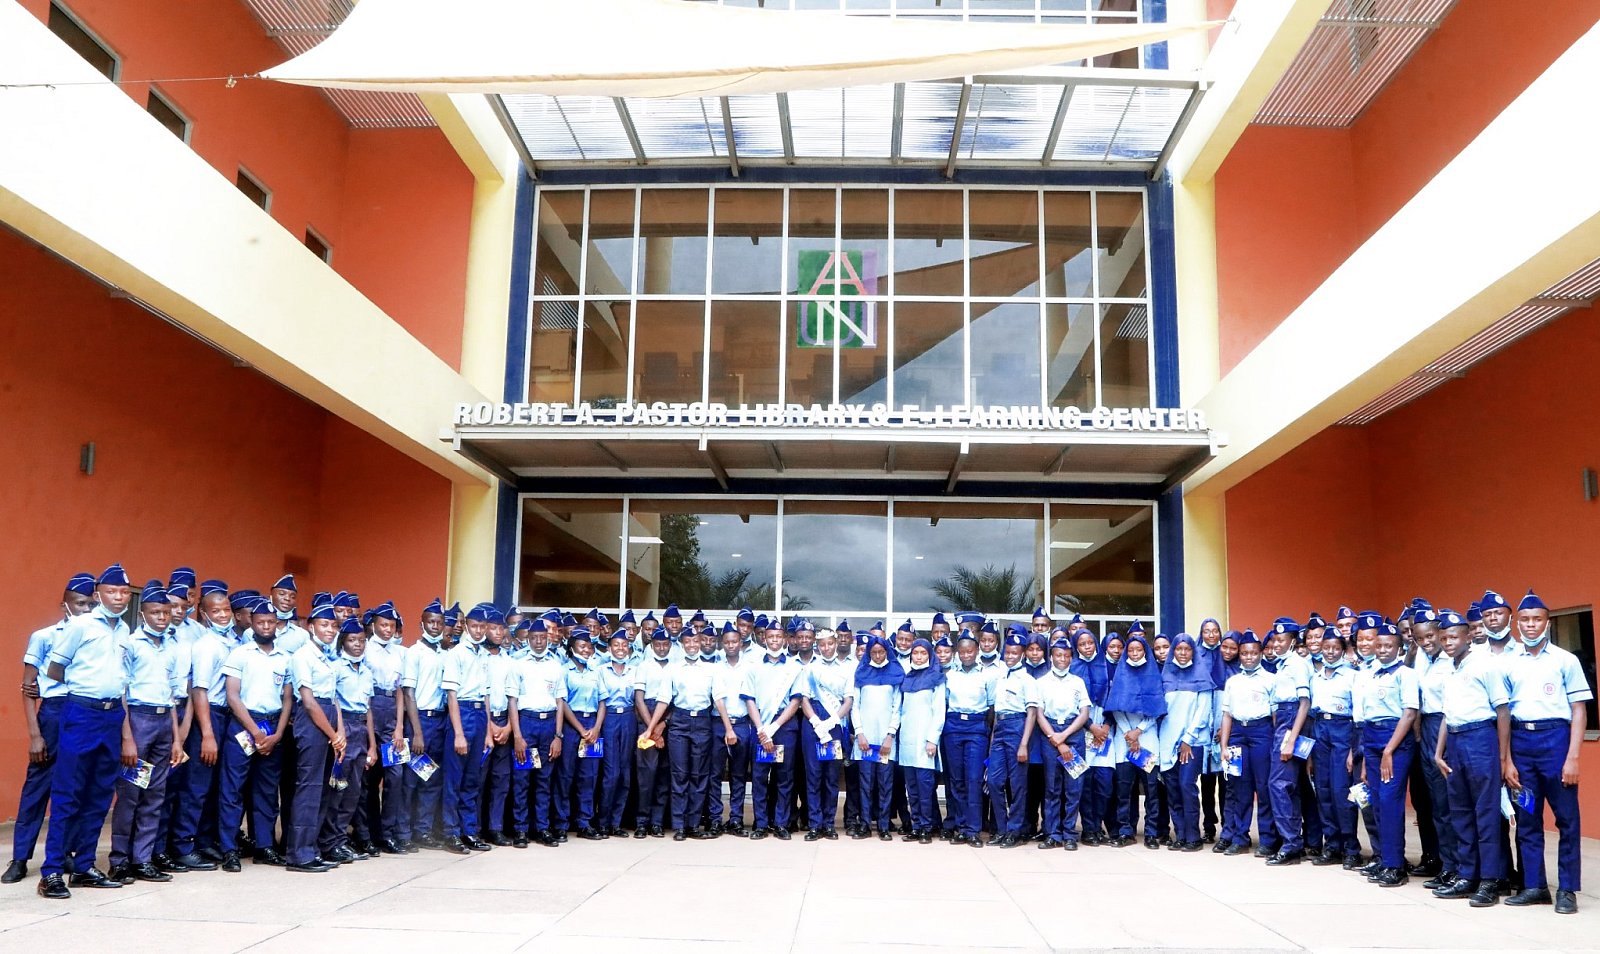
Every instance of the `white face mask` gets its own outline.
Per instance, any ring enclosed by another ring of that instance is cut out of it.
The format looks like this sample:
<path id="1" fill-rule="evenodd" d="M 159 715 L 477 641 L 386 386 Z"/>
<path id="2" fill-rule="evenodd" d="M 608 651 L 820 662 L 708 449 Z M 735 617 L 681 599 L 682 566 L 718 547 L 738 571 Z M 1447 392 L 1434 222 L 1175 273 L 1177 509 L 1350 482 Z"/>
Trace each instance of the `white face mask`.
<path id="1" fill-rule="evenodd" d="M 1179 668 L 1184 669 L 1190 668 L 1193 664 L 1193 660 L 1192 657 L 1189 661 L 1185 662 L 1174 659 L 1172 660 Z"/>
<path id="2" fill-rule="evenodd" d="M 1148 656 L 1137 661 L 1130 658 L 1127 659 L 1127 664 L 1133 668 L 1138 668 L 1143 666 L 1148 660 Z"/>

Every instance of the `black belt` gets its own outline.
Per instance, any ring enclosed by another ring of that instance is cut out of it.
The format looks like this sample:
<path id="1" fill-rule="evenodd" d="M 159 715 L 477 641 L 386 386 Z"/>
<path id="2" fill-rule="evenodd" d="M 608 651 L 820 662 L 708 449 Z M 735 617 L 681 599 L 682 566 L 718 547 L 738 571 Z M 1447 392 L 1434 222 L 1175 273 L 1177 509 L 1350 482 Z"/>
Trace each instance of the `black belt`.
<path id="1" fill-rule="evenodd" d="M 710 718 L 710 708 L 705 708 L 693 710 L 683 709 L 674 709 L 673 714 L 675 718 L 679 716 L 690 718 Z"/>
<path id="2" fill-rule="evenodd" d="M 1270 723 L 1270 716 L 1264 716 L 1259 718 L 1246 720 L 1240 719 L 1233 719 L 1233 726 L 1238 727 L 1251 727 L 1259 724 Z"/>
<path id="3" fill-rule="evenodd" d="M 1275 709 L 1279 711 L 1289 708 L 1298 708 L 1301 700 L 1297 698 L 1296 700 L 1287 702 L 1279 702 L 1275 704 Z"/>
<path id="4" fill-rule="evenodd" d="M 606 710 L 609 714 L 621 714 L 629 711 L 633 708 L 630 706 L 608 706 Z"/>
<path id="5" fill-rule="evenodd" d="M 491 719 L 496 720 L 506 720 L 508 717 L 508 710 L 503 710 L 495 711 L 491 710 L 490 715 Z"/>
<path id="6" fill-rule="evenodd" d="M 232 715 L 231 708 L 225 704 L 211 704 L 210 709 L 215 714 L 227 717 Z"/>
<path id="7" fill-rule="evenodd" d="M 333 706 L 336 701 L 332 698 L 317 697 L 313 696 L 313 701 L 323 706 Z"/>
<path id="8" fill-rule="evenodd" d="M 523 716 L 528 716 L 540 720 L 546 720 L 551 718 L 554 714 L 555 710 L 542 711 L 534 710 L 519 710 L 519 714 Z"/>
<path id="9" fill-rule="evenodd" d="M 999 722 L 1007 722 L 1025 718 L 1029 714 L 1026 712 L 1020 713 L 996 713 L 996 720 Z"/>
<path id="10" fill-rule="evenodd" d="M 393 698 L 395 695 L 395 690 L 391 689 L 386 690 L 374 688 L 372 692 L 373 696 L 378 697 Z"/>
<path id="11" fill-rule="evenodd" d="M 122 702 L 121 697 L 105 698 L 98 698 L 69 693 L 66 697 L 69 701 L 86 708 L 107 711 L 120 706 Z"/>
<path id="12" fill-rule="evenodd" d="M 1382 720 L 1372 720 L 1363 724 L 1366 726 L 1381 730 L 1386 729 L 1392 729 L 1398 725 L 1399 719 L 1384 719 Z"/>
<path id="13" fill-rule="evenodd" d="M 132 703 L 128 703 L 127 707 L 130 711 L 137 712 L 144 714 L 161 715 L 165 715 L 171 712 L 173 707 L 169 705 L 152 705 Z"/>
<path id="14" fill-rule="evenodd" d="M 1546 730 L 1557 727 L 1565 729 L 1571 728 L 1569 719 L 1547 719 L 1526 721 L 1522 720 L 1512 720 L 1511 728 L 1522 731 L 1533 731 Z"/>
<path id="15" fill-rule="evenodd" d="M 478 700 L 461 700 L 457 699 L 458 709 L 479 710 L 484 710 L 486 706 L 485 702 Z"/>
<path id="16" fill-rule="evenodd" d="M 342 714 L 346 717 L 346 721 L 355 721 L 365 724 L 368 713 L 365 711 L 360 711 L 345 709 L 341 709 Z"/>
<path id="17" fill-rule="evenodd" d="M 570 710 L 575 717 L 582 718 L 594 718 L 597 713 L 593 711 L 588 711 Z"/>
<path id="18" fill-rule="evenodd" d="M 1352 718 L 1348 715 L 1344 715 L 1332 713 L 1319 713 L 1315 716 L 1318 720 L 1336 722 L 1350 722 Z"/>
<path id="19" fill-rule="evenodd" d="M 730 715 L 729 720 L 730 724 L 743 724 L 749 722 L 749 717 L 746 715 L 740 715 L 738 716 Z"/>
<path id="20" fill-rule="evenodd" d="M 1488 719 L 1456 726 L 1446 726 L 1446 730 L 1448 734 L 1453 735 L 1497 727 L 1497 719 Z"/>
<path id="21" fill-rule="evenodd" d="M 431 710 L 419 710 L 419 716 L 425 716 L 433 718 L 437 718 L 441 717 L 445 714 L 446 710 L 442 709 L 435 709 Z"/>
<path id="22" fill-rule="evenodd" d="M 947 721 L 953 720 L 965 722 L 974 721 L 983 721 L 987 713 L 983 712 L 972 713 L 949 711 L 947 714 Z"/>

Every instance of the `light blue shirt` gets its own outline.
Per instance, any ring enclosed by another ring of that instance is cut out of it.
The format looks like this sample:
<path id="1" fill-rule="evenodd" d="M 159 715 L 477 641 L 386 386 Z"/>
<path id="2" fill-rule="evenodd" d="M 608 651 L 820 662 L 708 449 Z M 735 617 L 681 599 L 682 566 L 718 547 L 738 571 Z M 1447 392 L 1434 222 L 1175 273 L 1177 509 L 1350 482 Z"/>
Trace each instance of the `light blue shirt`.
<path id="1" fill-rule="evenodd" d="M 751 657 L 742 654 L 737 664 L 731 664 L 725 660 L 716 664 L 716 676 L 713 687 L 715 701 L 721 701 L 730 719 L 748 716 L 748 712 L 744 700 L 744 693 L 746 688 Z"/>
<path id="2" fill-rule="evenodd" d="M 838 714 L 845 699 L 854 699 L 856 691 L 854 680 L 855 667 L 838 659 L 826 660 L 818 654 L 806 668 L 806 696 L 825 711 L 824 719 Z"/>
<path id="3" fill-rule="evenodd" d="M 516 663 L 515 695 L 519 709 L 539 713 L 547 713 L 555 710 L 559 701 L 565 701 L 567 672 L 556 655 L 548 651 L 540 656 L 529 655 Z"/>
<path id="4" fill-rule="evenodd" d="M 484 653 L 484 663 L 488 684 L 488 707 L 491 715 L 504 715 L 508 709 L 509 687 L 512 680 L 515 661 L 503 647 L 499 653 L 486 649 Z"/>
<path id="5" fill-rule="evenodd" d="M 445 706 L 444 690 L 442 686 L 443 671 L 446 653 L 422 639 L 405 650 L 402 685 L 412 691 L 418 711 L 441 711 Z"/>
<path id="6" fill-rule="evenodd" d="M 1277 671 L 1271 675 L 1268 697 L 1269 703 L 1274 706 L 1296 702 L 1300 699 L 1309 699 L 1312 674 L 1310 664 L 1296 653 L 1292 653 L 1279 660 Z"/>
<path id="7" fill-rule="evenodd" d="M 240 680 L 239 697 L 245 708 L 252 713 L 275 715 L 281 712 L 283 688 L 289 677 L 290 656 L 275 645 L 269 653 L 253 641 L 235 649 L 227 657 L 220 673 L 225 677 L 234 677 Z"/>
<path id="8" fill-rule="evenodd" d="M 999 673 L 994 671 L 987 671 L 980 665 L 975 664 L 971 669 L 964 669 L 958 663 L 947 670 L 944 687 L 946 698 L 946 714 L 982 715 L 993 708 L 995 703 L 995 688 Z"/>
<path id="9" fill-rule="evenodd" d="M 181 684 L 176 669 L 176 657 L 167 639 L 159 639 L 142 625 L 125 640 L 123 661 L 127 682 L 126 699 L 129 704 L 152 706 L 171 706 L 182 693 Z"/>
<path id="10" fill-rule="evenodd" d="M 310 688 L 312 696 L 317 700 L 334 701 L 338 677 L 334 665 L 334 658 L 329 658 L 327 649 L 314 639 L 309 640 L 290 655 L 290 677 L 296 696 L 304 688 Z"/>
<path id="11" fill-rule="evenodd" d="M 1510 717 L 1516 721 L 1529 721 L 1557 719 L 1571 721 L 1570 705 L 1594 698 L 1577 658 L 1574 654 L 1548 641 L 1538 655 L 1526 653 L 1499 657 L 1509 698 Z"/>
<path id="12" fill-rule="evenodd" d="M 1126 762 L 1130 749 L 1125 737 L 1127 733 L 1137 728 L 1140 732 L 1140 750 L 1158 751 L 1160 739 L 1156 729 L 1160 717 L 1120 710 L 1115 710 L 1110 713 L 1113 723 L 1110 737 L 1113 762 Z"/>
<path id="13" fill-rule="evenodd" d="M 1242 671 L 1228 678 L 1223 689 L 1222 711 L 1236 721 L 1253 721 L 1266 718 L 1270 714 L 1269 694 L 1272 675 L 1262 666 L 1251 672 Z"/>
<path id="14" fill-rule="evenodd" d="M 24 664 L 33 666 L 38 672 L 37 682 L 40 699 L 48 699 L 62 697 L 68 693 L 65 684 L 52 679 L 47 675 L 48 659 L 53 643 L 70 622 L 69 618 L 35 631 L 29 638 L 23 657 Z"/>
<path id="15" fill-rule="evenodd" d="M 1474 646 L 1458 664 L 1448 659 L 1451 671 L 1444 681 L 1441 696 L 1446 726 L 1455 727 L 1497 719 L 1497 707 L 1509 704 L 1509 693 L 1501 666 L 1485 647 Z"/>
<path id="16" fill-rule="evenodd" d="M 1342 661 L 1336 666 L 1325 665 L 1311 679 L 1311 708 L 1314 713 L 1349 717 L 1352 713 L 1353 704 L 1352 695 L 1356 671 Z"/>
<path id="17" fill-rule="evenodd" d="M 101 699 L 123 697 L 126 687 L 126 675 L 123 662 L 123 645 L 131 633 L 120 617 L 108 617 L 101 608 L 97 607 L 70 620 L 51 647 L 48 660 L 64 666 L 64 683 L 68 694 Z"/>
<path id="18" fill-rule="evenodd" d="M 671 701 L 674 709 L 690 712 L 701 712 L 712 707 L 713 685 L 716 678 L 716 664 L 701 660 L 691 661 L 687 659 L 670 666 Z"/>
<path id="19" fill-rule="evenodd" d="M 1162 770 L 1170 769 L 1178 763 L 1181 745 L 1186 744 L 1191 747 L 1191 758 L 1200 759 L 1204 756 L 1203 748 L 1212 738 L 1212 691 L 1201 692 L 1182 690 L 1165 692 L 1165 699 L 1168 711 L 1161 720 L 1157 731 L 1159 766 Z M 1141 745 L 1147 740 L 1142 735 Z"/>
<path id="20" fill-rule="evenodd" d="M 759 717 L 765 723 L 770 723 L 780 715 L 792 699 L 802 694 L 808 687 L 802 681 L 807 674 L 803 668 L 789 660 L 785 654 L 773 659 L 764 650 L 745 664 L 747 679 L 746 686 L 742 695 L 755 703 Z"/>
<path id="21" fill-rule="evenodd" d="M 1419 679 L 1421 705 L 1419 710 L 1425 714 L 1443 713 L 1443 703 L 1442 696 L 1444 685 L 1453 670 L 1453 661 L 1448 654 L 1441 650 L 1431 659 L 1425 652 L 1419 649 L 1413 664 Z"/>
<path id="22" fill-rule="evenodd" d="M 635 684 L 637 680 L 636 665 L 631 663 L 623 663 L 623 672 L 617 673 L 615 666 L 616 660 L 608 654 L 603 665 L 597 666 L 600 682 L 602 704 L 608 709 L 624 708 L 631 711 L 634 706 Z"/>
<path id="23" fill-rule="evenodd" d="M 463 637 L 462 641 L 445 654 L 441 676 L 441 688 L 446 691 L 455 691 L 458 702 L 485 702 L 490 691 L 486 660 L 487 653 L 482 644 L 473 642 L 470 637 Z"/>
<path id="24" fill-rule="evenodd" d="M 292 656 L 312 640 L 308 630 L 291 621 L 281 621 L 274 642 L 286 653 Z"/>
<path id="25" fill-rule="evenodd" d="M 928 690 L 901 694 L 900 728 L 896 743 L 896 760 L 905 767 L 936 770 L 941 766 L 937 749 L 946 719 L 946 690 L 941 686 Z M 931 756 L 927 754 L 927 744 L 935 745 L 935 754 Z"/>
<path id="26" fill-rule="evenodd" d="M 1039 696 L 1038 681 L 1027 670 L 1025 666 L 1019 664 L 1015 669 L 1002 670 L 999 678 L 994 681 L 992 689 L 994 709 L 997 715 L 1013 715 L 1026 713 L 1030 709 L 1039 709 L 1041 702 Z"/>
<path id="27" fill-rule="evenodd" d="M 601 678 L 597 668 L 593 665 L 591 656 L 591 663 L 586 666 L 574 657 L 567 672 L 567 706 L 575 712 L 594 713 L 599 709 L 602 692 Z"/>
<path id="28" fill-rule="evenodd" d="M 344 711 L 363 714 L 368 711 L 373 688 L 371 667 L 367 665 L 364 654 L 360 660 L 337 659 L 333 665 L 337 675 L 336 686 L 336 701 L 339 708 Z"/>
<path id="29" fill-rule="evenodd" d="M 1076 720 L 1082 709 L 1091 705 L 1087 687 L 1082 679 L 1069 671 L 1058 673 L 1052 668 L 1036 681 L 1042 713 L 1047 720 L 1056 725 L 1067 725 Z"/>
<path id="30" fill-rule="evenodd" d="M 648 652 L 636 671 L 635 689 L 643 691 L 645 700 L 650 704 L 669 700 L 671 695 L 671 671 L 673 664 L 670 654 L 667 658 L 657 657 L 653 649 Z"/>
<path id="31" fill-rule="evenodd" d="M 854 687 L 855 701 L 852 706 L 851 721 L 854 731 L 865 738 L 870 745 L 881 745 L 887 735 L 898 733 L 900 726 L 901 694 L 897 687 L 886 685 L 869 685 L 862 687 Z"/>
<path id="32" fill-rule="evenodd" d="M 210 628 L 189 647 L 190 661 L 189 681 L 192 687 L 201 689 L 206 692 L 208 703 L 213 706 L 227 706 L 225 679 L 222 674 L 223 667 L 230 653 L 238 647 L 234 631 L 230 625 L 222 633 Z"/>
<path id="33" fill-rule="evenodd" d="M 1357 722 L 1396 720 L 1402 717 L 1405 709 L 1418 709 L 1420 705 L 1420 684 L 1415 670 L 1398 659 L 1388 666 L 1366 670 L 1357 678 L 1363 687 L 1357 697 L 1359 710 L 1355 715 Z"/>
<path id="34" fill-rule="evenodd" d="M 364 669 L 368 670 L 374 690 L 392 692 L 400 687 L 406 649 L 399 639 L 383 640 L 374 636 L 368 642 L 362 664 Z"/>

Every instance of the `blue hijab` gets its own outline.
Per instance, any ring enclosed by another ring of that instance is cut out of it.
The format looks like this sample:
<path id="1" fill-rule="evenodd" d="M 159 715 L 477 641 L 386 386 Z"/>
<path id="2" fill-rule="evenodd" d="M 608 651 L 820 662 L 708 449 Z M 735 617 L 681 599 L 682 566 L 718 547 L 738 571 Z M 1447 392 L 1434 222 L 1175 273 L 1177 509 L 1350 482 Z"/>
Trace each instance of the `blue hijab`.
<path id="1" fill-rule="evenodd" d="M 1118 662 L 1104 705 L 1107 710 L 1135 713 L 1151 717 L 1165 715 L 1166 708 L 1162 677 L 1149 646 L 1142 634 L 1129 633 L 1124 644 L 1124 653 Z M 1127 651 L 1136 642 L 1144 649 L 1144 663 L 1138 666 L 1130 665 Z"/>
<path id="2" fill-rule="evenodd" d="M 1025 654 L 1022 663 L 1025 670 L 1036 679 L 1041 677 L 1050 670 L 1049 655 L 1049 639 L 1046 634 L 1030 633 L 1024 644 L 1024 654 L 1029 646 L 1036 644 L 1044 648 L 1045 652 L 1043 660 L 1038 664 L 1032 664 L 1028 662 Z"/>
<path id="3" fill-rule="evenodd" d="M 892 643 L 884 637 L 871 636 L 867 641 L 860 655 L 854 678 L 855 686 L 860 687 L 883 685 L 893 687 L 899 687 L 904 679 L 904 672 L 895 659 Z M 883 666 L 875 666 L 870 662 L 871 650 L 874 645 L 883 646 L 886 651 L 886 660 Z"/>
<path id="4" fill-rule="evenodd" d="M 1242 670 L 1242 666 L 1237 657 L 1231 662 L 1224 661 L 1225 675 L 1229 677 L 1239 674 Z M 1243 634 L 1238 631 L 1231 630 L 1224 633 L 1223 642 L 1231 638 L 1237 645 L 1244 639 Z M 1220 640 L 1218 654 L 1220 658 Z"/>
<path id="5" fill-rule="evenodd" d="M 1072 674 L 1076 675 L 1085 683 L 1092 705 L 1102 706 L 1109 684 L 1109 665 L 1097 642 L 1094 656 L 1086 661 L 1076 649 L 1077 637 L 1084 635 L 1085 631 L 1081 631 L 1074 636 L 1074 649 L 1069 669 Z"/>
<path id="6" fill-rule="evenodd" d="M 1194 654 L 1187 668 L 1177 664 L 1175 652 L 1170 652 L 1168 662 L 1162 672 L 1163 687 L 1165 692 L 1185 691 L 1194 692 L 1203 692 L 1215 689 L 1219 686 L 1213 678 L 1210 668 L 1201 658 L 1196 641 L 1190 634 L 1180 633 L 1172 639 L 1172 650 L 1176 650 L 1180 644 L 1189 644 Z"/>
<path id="7" fill-rule="evenodd" d="M 1221 629 L 1220 622 L 1212 617 L 1202 621 L 1201 627 L 1202 631 L 1206 622 L 1217 626 L 1220 635 L 1217 647 L 1207 647 L 1199 637 L 1195 637 L 1196 650 L 1195 663 L 1207 667 L 1215 686 L 1221 688 L 1229 674 L 1221 653 L 1221 640 L 1226 637 L 1226 632 Z"/>
<path id="8" fill-rule="evenodd" d="M 922 669 L 913 669 L 906 671 L 901 687 L 903 694 L 935 689 L 945 682 L 945 672 L 939 665 L 931 643 L 925 638 L 919 638 L 913 642 L 911 649 L 913 652 L 919 646 L 925 649 L 928 655 L 928 664 Z"/>

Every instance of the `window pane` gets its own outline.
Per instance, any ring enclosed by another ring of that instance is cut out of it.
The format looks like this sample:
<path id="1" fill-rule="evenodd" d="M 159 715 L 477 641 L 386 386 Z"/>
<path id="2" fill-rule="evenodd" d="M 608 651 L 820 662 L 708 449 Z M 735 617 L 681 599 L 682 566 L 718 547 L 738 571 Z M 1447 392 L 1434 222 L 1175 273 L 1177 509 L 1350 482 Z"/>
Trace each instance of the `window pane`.
<path id="1" fill-rule="evenodd" d="M 789 196 L 789 225 L 788 254 L 790 265 L 790 282 L 796 295 L 816 295 L 819 281 L 835 273 L 826 266 L 836 249 L 836 194 L 834 189 L 792 189 Z"/>
<path id="2" fill-rule="evenodd" d="M 1045 308 L 1045 339 L 1048 380 L 1047 395 L 1051 406 L 1089 408 L 1095 406 L 1093 321 L 1094 307 L 1087 304 L 1068 304 L 1046 303 Z"/>
<path id="3" fill-rule="evenodd" d="M 92 36 L 71 16 L 58 6 L 51 3 L 48 16 L 48 29 L 97 70 L 109 79 L 116 79 L 117 67 L 117 58 Z"/>
<path id="4" fill-rule="evenodd" d="M 956 190 L 925 191 L 897 190 L 895 196 L 895 278 L 894 291 L 896 295 L 961 296 L 964 292 L 963 261 L 962 195 Z"/>
<path id="5" fill-rule="evenodd" d="M 860 277 L 868 295 L 886 295 L 888 291 L 887 271 L 888 261 L 888 193 L 883 190 L 847 189 L 842 190 L 841 248 L 848 253 L 860 253 L 862 262 Z"/>
<path id="6" fill-rule="evenodd" d="M 628 300 L 589 300 L 584 303 L 583 349 L 580 399 L 602 407 L 613 407 L 627 398 L 628 331 L 631 325 Z"/>
<path id="7" fill-rule="evenodd" d="M 1138 193 L 1102 193 L 1097 194 L 1098 227 L 1097 238 L 1097 258 L 1100 277 L 1100 298 L 1145 298 L 1147 285 L 1144 241 L 1143 196 Z"/>
<path id="8" fill-rule="evenodd" d="M 655 500 L 634 498 L 630 503 L 627 599 L 637 609 L 658 609 L 675 602 L 689 615 L 694 610 L 736 610 L 746 605 L 760 613 L 776 610 L 777 504 L 775 500 Z"/>
<path id="9" fill-rule="evenodd" d="M 846 311 L 846 316 L 861 325 L 864 335 L 848 335 L 839 349 L 839 400 L 844 403 L 871 403 L 888 402 L 887 320 L 888 304 L 884 301 L 871 301 L 857 304 L 841 298 L 841 307 L 858 308 L 860 312 Z"/>
<path id="10" fill-rule="evenodd" d="M 638 301 L 635 307 L 636 363 L 635 401 L 692 402 L 702 400 L 703 337 L 705 316 L 703 300 L 686 301 Z"/>
<path id="11" fill-rule="evenodd" d="M 620 499 L 527 499 L 523 503 L 518 604 L 535 607 L 559 606 L 577 608 L 613 606 L 619 593 L 622 521 Z"/>
<path id="12" fill-rule="evenodd" d="M 719 189 L 715 195 L 715 228 L 713 246 L 712 292 L 777 295 L 780 291 L 782 256 L 782 192 L 778 190 L 736 189 Z"/>
<path id="13" fill-rule="evenodd" d="M 836 299 L 830 297 L 819 300 L 789 301 L 784 346 L 786 353 L 784 402 L 808 405 L 815 403 L 827 404 L 834 400 L 834 351 L 831 337 L 817 335 L 816 325 L 819 315 L 836 308 Z"/>
<path id="14" fill-rule="evenodd" d="M 963 360 L 963 306 L 957 302 L 901 302 L 895 303 L 894 328 L 895 402 L 902 407 L 909 404 L 924 408 L 965 403 L 965 374 Z"/>
<path id="15" fill-rule="evenodd" d="M 896 502 L 894 526 L 894 615 L 959 610 L 1027 615 L 1043 601 L 1043 507 L 1035 503 L 959 503 Z"/>
<path id="16" fill-rule="evenodd" d="M 711 358 L 709 400 L 723 402 L 731 405 L 778 402 L 778 360 L 780 303 L 773 301 L 713 301 L 711 316 Z"/>
<path id="17" fill-rule="evenodd" d="M 554 300 L 533 303 L 531 307 L 531 340 L 529 400 L 536 402 L 568 402 L 572 401 L 576 361 L 576 331 L 578 326 L 579 306 L 575 300 Z"/>
<path id="18" fill-rule="evenodd" d="M 803 501 L 786 500 L 783 530 L 783 610 L 800 612 L 818 610 L 868 613 L 879 617 L 887 608 L 886 590 L 887 504 L 881 501 Z"/>
<path id="19" fill-rule="evenodd" d="M 1151 404 L 1149 369 L 1149 332 L 1148 309 L 1143 305 L 1114 304 L 1102 306 L 1102 319 L 1100 332 L 1101 354 L 1101 403 L 1107 406 L 1145 407 Z"/>
<path id="20" fill-rule="evenodd" d="M 643 191 L 640 210 L 640 232 L 642 240 L 641 291 L 647 294 L 704 294 L 706 290 L 707 242 L 709 193 L 705 190 L 647 190 Z"/>
<path id="21" fill-rule="evenodd" d="M 974 192 L 969 195 L 970 224 L 969 241 L 971 295 L 976 296 L 1005 297 L 1030 297 L 1039 295 L 1040 270 L 1038 246 L 1038 194 L 1034 192 Z"/>
<path id="22" fill-rule="evenodd" d="M 632 189 L 624 190 L 594 190 L 590 195 L 587 285 L 586 294 L 624 296 L 633 288 L 634 230 L 635 195 Z"/>
<path id="23" fill-rule="evenodd" d="M 582 232 L 583 197 L 581 192 L 571 191 L 541 192 L 539 204 L 532 295 L 577 295 Z"/>
<path id="24" fill-rule="evenodd" d="M 1052 614 L 1138 615 L 1147 616 L 1154 614 L 1154 555 L 1152 508 L 1140 505 L 1052 504 L 1050 535 Z"/>
<path id="25" fill-rule="evenodd" d="M 973 359 L 973 404 L 1037 405 L 1040 398 L 1040 306 L 1034 303 L 1009 303 L 997 305 L 975 302 L 971 306 L 970 334 Z"/>
<path id="26" fill-rule="evenodd" d="M 1091 241 L 1091 195 L 1085 192 L 1046 192 L 1045 198 L 1045 295 L 1052 297 L 1090 297 L 1092 293 L 1092 257 L 1089 252 Z"/>

